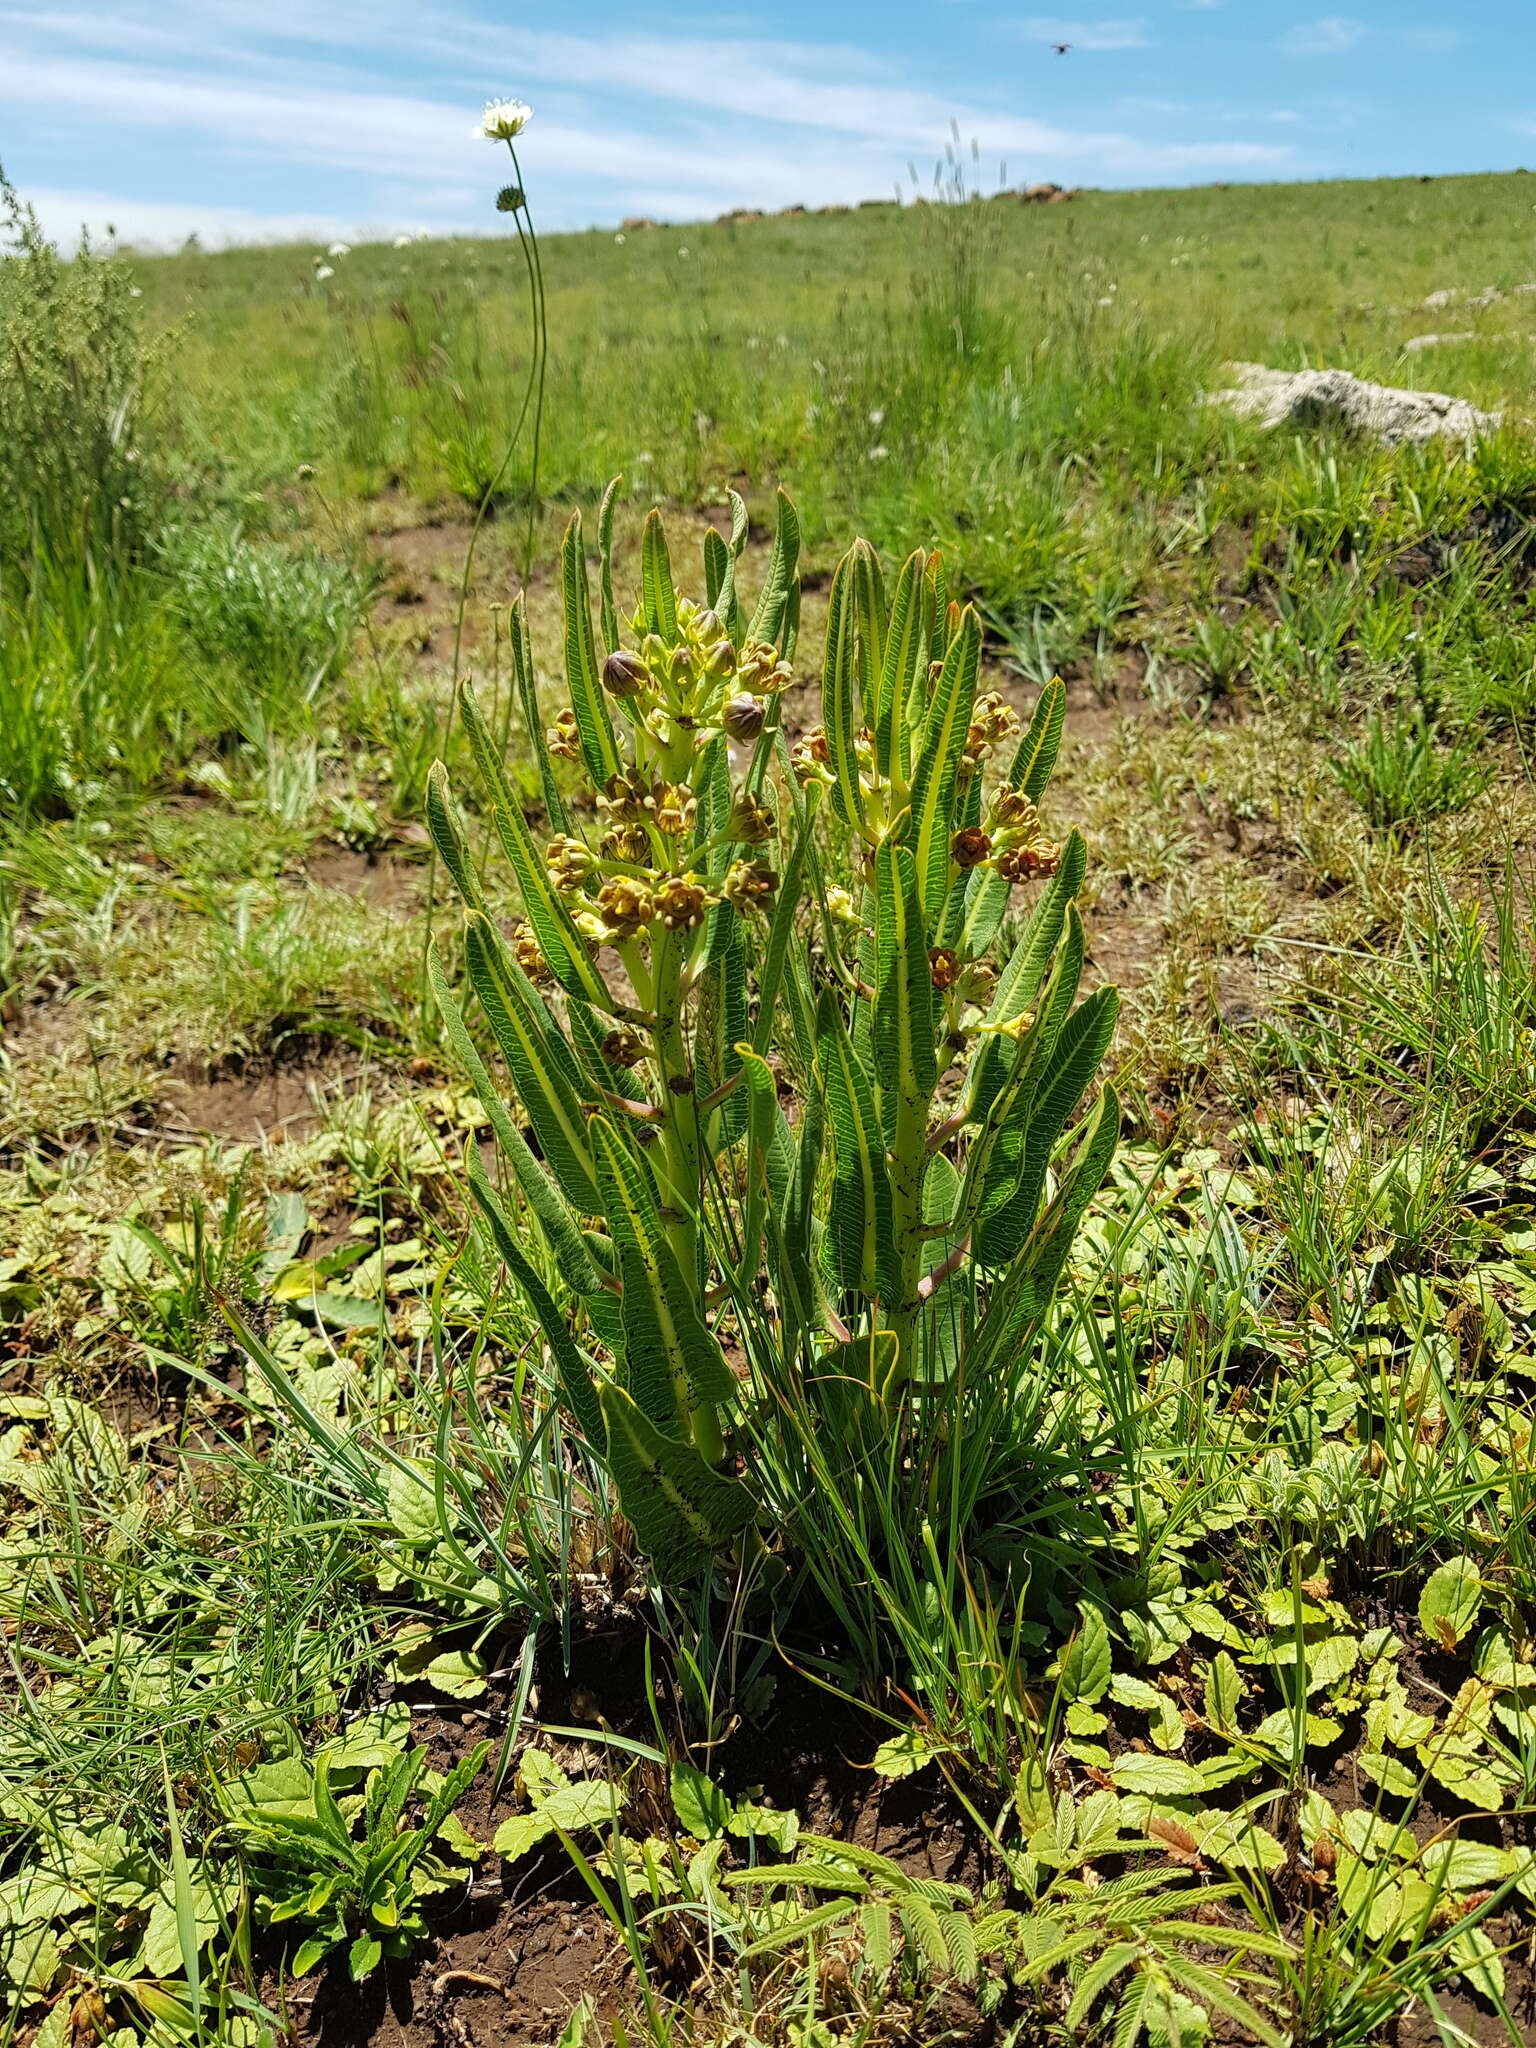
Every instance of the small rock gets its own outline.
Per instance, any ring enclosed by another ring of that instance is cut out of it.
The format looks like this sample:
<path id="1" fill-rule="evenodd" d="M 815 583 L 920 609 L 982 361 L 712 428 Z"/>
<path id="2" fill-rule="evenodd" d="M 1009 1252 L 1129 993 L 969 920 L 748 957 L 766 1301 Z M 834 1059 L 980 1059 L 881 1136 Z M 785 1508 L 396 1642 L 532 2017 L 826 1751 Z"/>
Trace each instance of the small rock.
<path id="1" fill-rule="evenodd" d="M 1421 303 L 1425 309 L 1439 309 L 1456 303 L 1461 298 L 1461 292 L 1455 288 L 1444 288 L 1432 292 L 1425 297 Z"/>
<path id="2" fill-rule="evenodd" d="M 1478 336 L 1472 331 L 1459 331 L 1444 334 L 1429 333 L 1413 336 L 1404 341 L 1402 347 L 1403 353 L 1414 353 L 1436 346 L 1461 343 L 1476 340 Z"/>
<path id="3" fill-rule="evenodd" d="M 1211 402 L 1225 405 L 1242 417 L 1257 418 L 1263 426 L 1339 424 L 1374 437 L 1384 445 L 1423 444 L 1441 436 L 1469 442 L 1501 423 L 1502 414 L 1482 412 L 1464 400 L 1440 393 L 1402 390 L 1365 381 L 1341 370 L 1278 371 L 1256 363 L 1229 364 L 1237 380 L 1234 387 L 1211 395 Z"/>

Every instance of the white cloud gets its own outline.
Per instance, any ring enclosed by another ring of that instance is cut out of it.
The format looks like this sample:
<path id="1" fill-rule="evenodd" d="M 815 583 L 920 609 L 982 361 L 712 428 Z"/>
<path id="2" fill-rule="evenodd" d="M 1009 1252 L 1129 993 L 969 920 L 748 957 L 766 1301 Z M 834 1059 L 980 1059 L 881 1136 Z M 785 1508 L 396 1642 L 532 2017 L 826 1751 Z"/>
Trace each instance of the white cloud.
<path id="1" fill-rule="evenodd" d="M 1297 26 L 1280 39 L 1280 47 L 1289 53 L 1300 55 L 1333 55 L 1342 54 L 1356 47 L 1370 32 L 1367 25 L 1352 17 L 1332 16 Z"/>
<path id="2" fill-rule="evenodd" d="M 1277 170 L 1291 162 L 1289 149 L 1256 140 L 1193 136 L 1181 120 L 1168 140 L 1105 129 L 1076 129 L 911 82 L 887 61 L 845 46 L 638 33 L 603 39 L 530 29 L 517 35 L 512 65 L 506 31 L 471 15 L 403 0 L 119 0 L 115 12 L 50 14 L 0 5 L 0 101 L 6 129 L 90 107 L 98 163 L 116 135 L 152 134 L 171 200 L 159 209 L 161 237 L 182 235 L 203 220 L 212 235 L 315 233 L 327 237 L 418 222 L 488 231 L 498 156 L 467 136 L 470 120 L 491 89 L 532 98 L 537 116 L 520 151 L 541 224 L 566 226 L 634 211 L 685 219 L 740 205 L 812 204 L 888 193 L 910 157 L 932 158 L 949 143 L 952 125 L 1028 174 L 1150 181 L 1190 174 Z M 1090 47 L 1131 47 L 1142 25 L 1133 21 L 1045 24 Z M 128 203 L 65 191 L 49 202 L 90 200 L 83 216 L 99 223 L 110 206 L 130 233 Z M 292 214 L 280 211 L 298 166 L 346 177 L 344 187 L 310 174 Z M 253 172 L 277 198 L 270 213 L 238 204 Z M 205 204 L 181 198 L 201 181 L 213 195 Z M 178 61 L 158 61 L 169 43 Z"/>
<path id="3" fill-rule="evenodd" d="M 1044 43 L 1070 45 L 1074 50 L 1103 51 L 1144 47 L 1148 44 L 1147 23 L 1141 19 L 1102 19 L 1094 21 L 1074 20 L 1052 17 L 1031 17 L 1010 26 L 1010 32 L 1026 40 Z"/>
<path id="4" fill-rule="evenodd" d="M 188 201 L 140 201 L 93 191 L 33 186 L 24 193 L 48 235 L 66 249 L 73 246 L 84 228 L 96 242 L 113 230 L 122 243 L 154 247 L 177 245 L 193 234 L 210 247 L 242 243 L 323 242 L 346 237 L 358 243 L 383 238 L 387 230 L 334 214 L 253 210 Z"/>

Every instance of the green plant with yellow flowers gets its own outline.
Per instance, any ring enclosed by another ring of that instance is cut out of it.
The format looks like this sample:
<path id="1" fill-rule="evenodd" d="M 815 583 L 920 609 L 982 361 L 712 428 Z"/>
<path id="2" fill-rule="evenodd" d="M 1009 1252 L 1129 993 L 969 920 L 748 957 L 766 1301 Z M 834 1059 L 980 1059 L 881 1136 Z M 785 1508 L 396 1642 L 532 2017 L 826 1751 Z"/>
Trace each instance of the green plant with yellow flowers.
<path id="1" fill-rule="evenodd" d="M 1112 989 L 1081 1000 L 1083 840 L 1048 841 L 1037 811 L 1058 754 L 1065 706 L 1059 682 L 1042 691 L 1027 730 L 999 693 L 980 689 L 982 637 L 975 611 L 947 600 L 940 556 L 913 552 L 888 588 L 873 550 L 857 542 L 830 585 L 819 724 L 803 725 L 793 666 L 800 613 L 797 518 L 782 495 L 768 576 L 750 616 L 737 583 L 748 523 L 738 499 L 731 538 L 706 535 L 702 599 L 678 596 L 660 516 L 645 523 L 639 607 L 621 621 L 613 593 L 613 491 L 600 515 L 597 631 L 579 517 L 567 529 L 562 556 L 566 705 L 545 730 L 521 599 L 512 612 L 513 667 L 547 816 L 536 836 L 471 689 L 461 701 L 491 820 L 521 900 L 521 921 L 504 931 L 439 767 L 429 799 L 433 838 L 464 901 L 466 977 L 503 1061 L 512 1102 L 488 1069 L 439 960 L 432 970 L 451 1039 L 480 1093 L 506 1170 L 499 1193 L 472 1152 L 470 1182 L 492 1243 L 539 1319 L 572 1425 L 606 1467 L 656 1577 L 676 1582 L 753 1536 L 760 1500 L 737 1455 L 766 1339 L 783 1368 L 843 1379 L 889 1435 L 914 1404 L 942 1402 L 1036 1332 L 1114 1144 L 1118 1106 L 1107 1086 L 1064 1144 L 1062 1135 L 1100 1066 L 1117 1014 Z"/>

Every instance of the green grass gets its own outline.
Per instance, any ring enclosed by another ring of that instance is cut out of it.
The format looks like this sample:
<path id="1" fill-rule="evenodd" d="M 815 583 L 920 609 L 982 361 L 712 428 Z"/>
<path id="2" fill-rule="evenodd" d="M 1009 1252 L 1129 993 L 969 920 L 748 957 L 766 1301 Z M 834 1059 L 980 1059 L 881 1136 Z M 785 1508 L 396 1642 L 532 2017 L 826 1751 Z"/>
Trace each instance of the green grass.
<path id="1" fill-rule="evenodd" d="M 432 758 L 467 780 L 451 686 L 470 672 L 536 828 L 539 785 L 507 642 L 529 481 L 525 446 L 502 474 L 459 608 L 469 525 L 501 461 L 529 369 L 523 274 L 506 239 L 355 249 L 322 287 L 299 248 L 56 265 L 39 246 L 0 278 L 4 578 L 0 593 L 0 1716 L 0 1968 L 31 1986 L 0 2040 L 279 2043 L 316 1981 L 283 1976 L 329 1908 L 276 1921 L 271 1835 L 230 1818 L 264 1798 L 323 1804 L 310 1762 L 329 1750 L 347 1839 L 346 1941 L 359 1940 L 366 1782 L 427 1740 L 440 1770 L 488 1732 L 497 1748 L 460 1812 L 477 1841 L 513 1843 L 509 1897 L 565 1881 L 631 1974 L 573 1974 L 569 2042 L 834 2044 L 939 2039 L 1195 2038 L 1193 2005 L 1233 2039 L 1369 2048 L 1399 2024 L 1519 2042 L 1536 1877 L 1536 1513 L 1530 1397 L 1536 1352 L 1536 1015 L 1532 931 L 1536 359 L 1526 259 L 1535 180 L 1522 176 L 1107 195 L 1041 209 L 998 200 L 549 239 L 550 383 L 531 621 L 544 723 L 565 699 L 554 559 L 560 526 L 617 472 L 620 604 L 636 589 L 643 511 L 700 528 L 733 482 L 765 525 L 776 483 L 794 493 L 809 543 L 798 674 L 820 676 L 825 570 L 856 531 L 886 555 L 933 541 L 989 625 L 989 681 L 1025 705 L 1060 670 L 1072 704 L 1047 829 L 1086 831 L 1089 976 L 1122 983 L 1126 1010 L 1109 1060 L 1130 1124 L 1040 1346 L 972 1399 L 963 1439 L 935 1401 L 891 1457 L 857 1455 L 836 1393 L 742 1347 L 763 1407 L 741 1447 L 777 1511 L 765 1556 L 691 1594 L 646 1590 L 602 1465 L 568 1431 L 551 1358 L 464 1198 L 463 1152 L 486 1135 L 423 978 L 429 932 L 458 980 L 456 923 L 423 829 Z M 1228 358 L 1331 364 L 1504 408 L 1505 428 L 1473 450 L 1383 451 L 1328 434 L 1266 436 L 1204 402 Z M 859 1863 L 856 1841 L 804 1846 L 813 1793 L 753 1784 L 804 1684 L 862 1775 L 902 1776 L 973 1843 L 961 1893 L 914 1893 L 918 1864 Z M 508 1915 L 495 1865 L 444 1837 L 460 1875 L 409 1908 L 452 1928 L 467 1888 Z M 1424 308 L 1432 290 L 1508 291 L 1488 307 Z M 1404 355 L 1413 334 L 1466 326 L 1476 340 Z M 563 1837 L 543 1822 L 558 1769 L 572 1782 Z M 767 553 L 754 529 L 742 573 L 755 594 Z"/>

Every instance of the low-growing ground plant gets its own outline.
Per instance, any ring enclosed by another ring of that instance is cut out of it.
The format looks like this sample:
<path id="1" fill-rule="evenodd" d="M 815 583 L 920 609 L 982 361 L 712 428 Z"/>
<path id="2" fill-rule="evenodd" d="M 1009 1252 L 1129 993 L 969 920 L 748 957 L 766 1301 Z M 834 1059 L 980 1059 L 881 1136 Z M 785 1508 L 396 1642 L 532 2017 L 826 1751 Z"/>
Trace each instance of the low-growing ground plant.
<path id="1" fill-rule="evenodd" d="M 1374 713 L 1361 737 L 1348 740 L 1331 764 L 1336 779 L 1374 827 L 1391 830 L 1410 829 L 1431 818 L 1463 810 L 1489 785 L 1496 768 L 1482 756 L 1475 735 L 1461 739 L 1448 746 L 1441 745 L 1439 731 L 1416 706 L 1401 714 Z"/>
<path id="2" fill-rule="evenodd" d="M 1042 692 L 1028 732 L 999 695 L 980 689 L 981 631 L 975 612 L 947 601 L 939 556 L 914 552 L 888 592 L 874 551 L 859 543 L 839 563 L 830 594 L 819 723 L 786 724 L 798 612 L 796 516 L 783 498 L 768 580 L 749 619 L 735 581 L 748 523 L 739 503 L 732 541 L 707 540 L 703 601 L 678 597 L 660 518 L 646 522 L 641 605 L 621 626 L 612 589 L 609 494 L 601 524 L 601 654 L 594 634 L 579 520 L 562 550 L 568 704 L 545 733 L 520 607 L 512 644 L 550 828 L 538 844 L 471 692 L 461 700 L 492 823 L 520 894 L 524 919 L 508 942 L 440 772 L 429 802 L 435 842 L 464 900 L 466 971 L 515 1091 L 516 1121 L 481 1058 L 442 968 L 434 976 L 450 1034 L 495 1127 L 509 1189 L 499 1196 L 473 1155 L 470 1182 L 496 1248 L 541 1320 L 577 1436 L 604 1465 L 658 1579 L 683 1581 L 732 1548 L 745 1559 L 765 1522 L 792 1522 L 805 1477 L 798 1433 L 771 1421 L 789 1403 L 875 1466 L 903 1459 L 934 1414 L 958 1438 L 997 1379 L 1012 1387 L 1115 1141 L 1117 1103 L 1106 1088 L 1060 1158 L 1057 1144 L 1105 1054 L 1116 1011 L 1108 988 L 1081 1002 L 1083 841 L 1048 841 L 1037 809 L 1056 758 L 1065 703 L 1059 685 Z M 543 1239 L 571 1306 L 556 1297 L 509 1198 L 514 1192 Z M 1012 945 L 998 945 L 1020 886 L 1037 892 Z M 557 761 L 580 770 L 580 795 L 566 796 Z"/>

